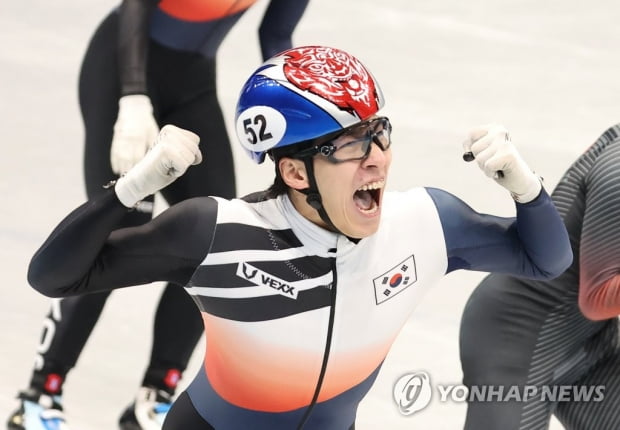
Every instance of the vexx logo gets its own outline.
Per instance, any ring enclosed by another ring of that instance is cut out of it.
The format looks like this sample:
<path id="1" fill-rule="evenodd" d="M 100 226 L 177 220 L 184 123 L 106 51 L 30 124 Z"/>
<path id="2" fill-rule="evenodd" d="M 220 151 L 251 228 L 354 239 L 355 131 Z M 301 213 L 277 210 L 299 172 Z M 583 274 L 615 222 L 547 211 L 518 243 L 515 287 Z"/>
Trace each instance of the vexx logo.
<path id="1" fill-rule="evenodd" d="M 278 294 L 282 295 L 289 298 L 296 299 L 298 294 L 296 288 L 285 281 L 268 273 L 263 271 L 247 263 L 243 262 L 238 264 L 236 275 L 253 283 L 256 285 L 268 287 L 274 290 Z"/>

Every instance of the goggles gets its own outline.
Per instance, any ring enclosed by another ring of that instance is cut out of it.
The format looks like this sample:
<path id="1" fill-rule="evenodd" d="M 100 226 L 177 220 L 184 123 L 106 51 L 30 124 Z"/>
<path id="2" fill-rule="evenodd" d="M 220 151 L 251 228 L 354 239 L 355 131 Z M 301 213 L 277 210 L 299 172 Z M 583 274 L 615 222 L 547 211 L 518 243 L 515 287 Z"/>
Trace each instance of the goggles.
<path id="1" fill-rule="evenodd" d="M 317 154 L 324 156 L 329 162 L 338 163 L 349 161 L 366 159 L 370 154 L 372 142 L 377 144 L 382 151 L 386 151 L 391 145 L 391 133 L 392 127 L 387 117 L 378 117 L 355 125 L 336 135 L 317 142 L 311 147 L 294 154 L 294 158 L 300 158 L 311 157 Z"/>

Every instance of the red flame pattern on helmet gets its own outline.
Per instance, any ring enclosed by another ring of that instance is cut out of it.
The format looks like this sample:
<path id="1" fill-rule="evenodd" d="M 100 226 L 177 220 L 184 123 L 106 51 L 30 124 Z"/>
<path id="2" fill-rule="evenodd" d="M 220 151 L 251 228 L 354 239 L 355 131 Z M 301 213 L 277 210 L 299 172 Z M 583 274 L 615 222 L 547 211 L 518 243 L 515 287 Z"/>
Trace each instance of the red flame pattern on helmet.
<path id="1" fill-rule="evenodd" d="M 319 96 L 335 105 L 341 109 L 354 113 L 361 119 L 365 119 L 378 111 L 377 92 L 373 78 L 361 62 L 346 52 L 337 49 L 326 47 L 304 47 L 288 51 L 283 68 L 286 78 L 293 84 L 302 90 L 310 92 Z"/>

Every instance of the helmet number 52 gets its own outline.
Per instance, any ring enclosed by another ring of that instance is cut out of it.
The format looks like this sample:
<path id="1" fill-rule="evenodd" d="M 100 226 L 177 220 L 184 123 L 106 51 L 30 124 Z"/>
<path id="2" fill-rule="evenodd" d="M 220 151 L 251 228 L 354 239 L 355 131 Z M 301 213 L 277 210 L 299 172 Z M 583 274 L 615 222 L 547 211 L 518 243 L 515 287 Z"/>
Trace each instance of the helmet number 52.
<path id="1" fill-rule="evenodd" d="M 253 145 L 255 145 L 260 142 L 263 142 L 273 137 L 271 133 L 266 132 L 266 120 L 264 116 L 258 113 L 253 119 L 249 118 L 244 120 L 243 124 L 245 132 L 248 137 L 248 142 Z"/>

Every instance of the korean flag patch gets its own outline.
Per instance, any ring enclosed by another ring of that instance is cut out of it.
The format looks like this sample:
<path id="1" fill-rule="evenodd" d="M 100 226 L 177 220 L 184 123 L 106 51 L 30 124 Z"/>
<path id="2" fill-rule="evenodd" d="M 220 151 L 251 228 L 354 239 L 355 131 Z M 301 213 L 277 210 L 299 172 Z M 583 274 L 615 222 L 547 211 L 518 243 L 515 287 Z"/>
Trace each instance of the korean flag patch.
<path id="1" fill-rule="evenodd" d="M 382 303 L 395 296 L 407 288 L 417 280 L 415 261 L 414 256 L 412 255 L 385 273 L 378 277 L 373 279 L 377 306 Z"/>

